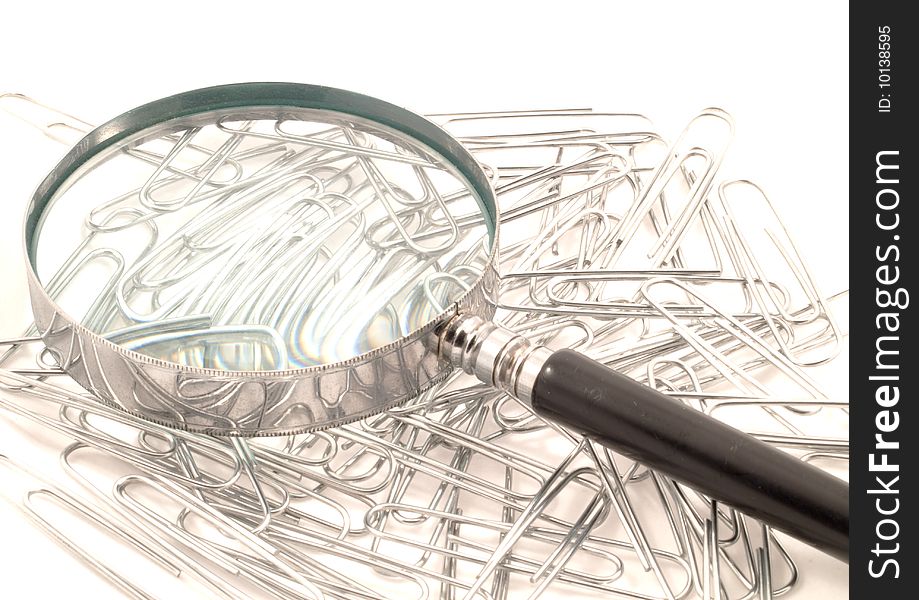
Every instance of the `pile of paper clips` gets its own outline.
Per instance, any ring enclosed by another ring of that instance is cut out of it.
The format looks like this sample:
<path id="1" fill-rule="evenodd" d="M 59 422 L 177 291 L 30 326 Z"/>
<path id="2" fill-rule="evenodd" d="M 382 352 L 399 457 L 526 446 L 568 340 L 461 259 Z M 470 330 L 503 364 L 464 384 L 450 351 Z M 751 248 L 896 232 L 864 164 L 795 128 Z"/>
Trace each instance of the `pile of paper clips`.
<path id="1" fill-rule="evenodd" d="M 33 472 L 8 458 L 19 453 L 0 444 L 0 488 L 34 523 L 131 598 L 155 598 L 156 590 L 142 588 L 111 559 L 88 552 L 48 517 L 51 503 L 147 556 L 166 574 L 186 578 L 216 598 L 593 598 L 771 598 L 792 589 L 799 575 L 794 561 L 768 528 L 655 472 L 540 419 L 514 400 L 460 374 L 412 402 L 367 420 L 317 433 L 272 439 L 222 439 L 179 431 L 135 419 L 94 401 L 56 368 L 31 329 L 0 343 L 0 415 L 22 427 L 60 433 L 62 473 Z M 837 355 L 843 334 L 767 196 L 752 181 L 723 181 L 718 172 L 733 133 L 732 119 L 720 109 L 706 109 L 669 146 L 640 115 L 599 113 L 581 109 L 435 115 L 431 116 L 467 146 L 491 175 L 502 209 L 501 300 L 498 321 L 546 345 L 573 348 L 823 467 L 847 468 L 847 402 L 827 397 L 807 372 Z M 85 130 L 89 125 L 64 115 L 41 124 L 48 135 Z"/>

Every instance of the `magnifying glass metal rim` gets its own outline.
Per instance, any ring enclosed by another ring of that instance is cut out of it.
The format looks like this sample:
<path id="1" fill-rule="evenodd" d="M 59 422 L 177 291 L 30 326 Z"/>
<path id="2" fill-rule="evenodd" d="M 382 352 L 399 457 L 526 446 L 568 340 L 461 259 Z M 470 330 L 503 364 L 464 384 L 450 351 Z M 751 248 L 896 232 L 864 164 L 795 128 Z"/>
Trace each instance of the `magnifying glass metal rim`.
<path id="1" fill-rule="evenodd" d="M 91 131 L 59 161 L 37 188 L 26 213 L 23 242 L 33 314 L 41 337 L 62 368 L 85 388 L 95 393 L 103 402 L 148 420 L 172 427 L 211 434 L 253 436 L 288 435 L 340 425 L 384 411 L 426 391 L 452 373 L 455 366 L 437 350 L 441 327 L 458 314 L 473 315 L 488 321 L 494 316 L 497 291 L 498 209 L 495 194 L 481 166 L 463 146 L 440 127 L 413 112 L 381 100 L 337 88 L 297 83 L 237 83 L 194 90 L 157 100 L 124 113 Z M 178 128 L 187 128 L 199 113 L 212 121 L 215 111 L 244 116 L 277 118 L 284 108 L 324 110 L 365 119 L 406 135 L 430 148 L 457 170 L 479 201 L 492 242 L 482 275 L 458 299 L 430 321 L 398 340 L 342 361 L 287 370 L 233 371 L 188 366 L 155 358 L 118 345 L 78 323 L 49 296 L 39 280 L 35 261 L 42 216 L 59 187 L 90 159 L 145 130 L 156 127 L 159 136 L 172 120 Z M 182 389 L 210 387 L 227 397 L 220 403 L 209 392 L 188 397 Z M 344 399 L 354 386 L 357 381 L 361 390 Z M 286 416 L 271 418 L 270 412 Z"/>

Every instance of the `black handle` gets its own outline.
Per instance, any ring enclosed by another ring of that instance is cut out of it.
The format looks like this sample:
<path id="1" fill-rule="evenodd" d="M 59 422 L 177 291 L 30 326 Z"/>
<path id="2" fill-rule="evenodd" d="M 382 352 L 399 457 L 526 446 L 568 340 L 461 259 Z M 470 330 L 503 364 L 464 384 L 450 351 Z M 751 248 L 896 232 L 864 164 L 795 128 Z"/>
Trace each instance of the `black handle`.
<path id="1" fill-rule="evenodd" d="M 848 484 L 769 445 L 608 368 L 574 351 L 562 350 L 553 354 L 544 365 L 535 382 L 532 395 L 533 408 L 546 417 L 585 433 L 603 444 L 692 486 L 703 493 L 724 502 L 841 560 L 848 562 Z"/>

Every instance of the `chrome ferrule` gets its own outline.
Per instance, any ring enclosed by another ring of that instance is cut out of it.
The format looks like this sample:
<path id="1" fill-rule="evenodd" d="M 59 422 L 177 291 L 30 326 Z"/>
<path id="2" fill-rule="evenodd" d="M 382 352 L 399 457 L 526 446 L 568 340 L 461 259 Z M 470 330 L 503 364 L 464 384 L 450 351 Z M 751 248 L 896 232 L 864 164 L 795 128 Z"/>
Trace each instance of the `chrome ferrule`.
<path id="1" fill-rule="evenodd" d="M 535 344 L 526 338 L 506 328 L 477 316 L 467 315 L 458 315 L 444 325 L 439 337 L 438 353 L 440 357 L 448 361 L 455 367 L 477 377 L 480 381 L 510 394 L 528 405 L 532 405 L 532 394 L 536 379 L 552 351 L 546 347 Z"/>

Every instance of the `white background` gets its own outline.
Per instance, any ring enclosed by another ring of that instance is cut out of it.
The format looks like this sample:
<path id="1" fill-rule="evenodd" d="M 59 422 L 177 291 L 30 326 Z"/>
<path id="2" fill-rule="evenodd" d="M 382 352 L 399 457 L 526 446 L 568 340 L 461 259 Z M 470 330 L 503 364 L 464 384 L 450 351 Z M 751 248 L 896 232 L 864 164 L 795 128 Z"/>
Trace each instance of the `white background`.
<path id="1" fill-rule="evenodd" d="M 0 92 L 21 92 L 96 123 L 149 100 L 189 89 L 227 82 L 265 80 L 308 82 L 345 88 L 379 97 L 421 113 L 472 110 L 579 107 L 647 114 L 664 136 L 673 139 L 698 109 L 719 105 L 735 117 L 738 133 L 722 171 L 760 183 L 781 211 L 825 294 L 848 287 L 848 16 L 840 2 L 699 3 L 526 2 L 468 1 L 435 7 L 433 3 L 278 3 L 261 0 L 244 3 L 145 2 L 75 3 L 60 7 L 40 2 L 6 3 L 0 23 Z M 20 255 L 20 226 L 24 207 L 34 186 L 64 150 L 28 127 L 0 114 L 0 257 L 0 337 L 16 335 L 28 308 Z M 0 501 L 0 598 L 117 597 L 114 591 L 37 532 L 6 504 Z M 806 551 L 795 554 L 804 579 L 791 598 L 846 598 L 847 569 L 836 561 Z M 0 452 L 26 459 L 21 431 L 0 415 Z M 844 364 L 829 392 L 846 395 Z"/>

